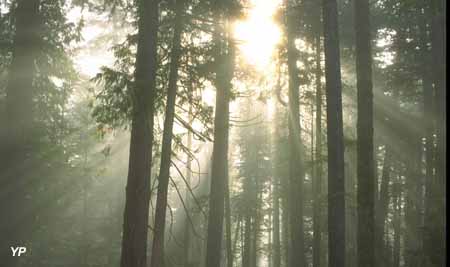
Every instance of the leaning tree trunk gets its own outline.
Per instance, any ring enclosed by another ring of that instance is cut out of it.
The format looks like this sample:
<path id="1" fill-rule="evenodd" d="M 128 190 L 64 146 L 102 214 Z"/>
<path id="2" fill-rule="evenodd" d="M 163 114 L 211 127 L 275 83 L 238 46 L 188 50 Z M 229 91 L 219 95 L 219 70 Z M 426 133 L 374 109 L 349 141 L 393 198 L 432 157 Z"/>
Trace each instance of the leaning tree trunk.
<path id="1" fill-rule="evenodd" d="M 164 267 L 164 241 L 166 214 L 168 191 L 168 187 L 170 176 L 170 172 L 172 148 L 173 126 L 174 122 L 177 87 L 179 61 L 181 52 L 181 36 L 183 23 L 182 16 L 184 0 L 176 0 L 176 12 L 174 32 L 172 43 L 172 48 L 170 60 L 169 79 L 166 108 L 162 144 L 160 170 L 158 181 L 157 198 L 156 202 L 155 219 L 153 242 L 151 257 L 151 267 Z"/>
<path id="2" fill-rule="evenodd" d="M 344 160 L 343 128 L 342 109 L 342 93 L 339 44 L 337 4 L 335 0 L 323 0 L 323 7 L 324 40 L 325 60 L 326 95 L 327 110 L 327 126 L 328 166 L 328 250 L 329 263 L 336 267 L 345 267 L 345 195 Z"/>
<path id="3" fill-rule="evenodd" d="M 357 182 L 357 212 L 358 216 L 357 235 L 357 261 L 359 267 L 373 267 L 375 263 L 375 252 L 374 240 L 375 224 L 375 179 L 374 172 L 373 117 L 372 66 L 370 27 L 370 21 L 369 0 L 358 0 L 354 2 L 355 26 L 356 52 L 357 99 Z"/>
<path id="4" fill-rule="evenodd" d="M 146 261 L 148 224 L 149 213 L 150 185 L 153 133 L 153 110 L 154 94 L 156 83 L 157 32 L 158 26 L 158 0 L 147 1 L 142 0 L 139 2 L 138 11 L 139 18 L 138 25 L 138 43 L 136 59 L 135 80 L 135 87 L 132 92 L 133 98 L 133 108 L 131 132 L 128 177 L 127 179 L 121 257 L 121 267 L 147 267 Z"/>

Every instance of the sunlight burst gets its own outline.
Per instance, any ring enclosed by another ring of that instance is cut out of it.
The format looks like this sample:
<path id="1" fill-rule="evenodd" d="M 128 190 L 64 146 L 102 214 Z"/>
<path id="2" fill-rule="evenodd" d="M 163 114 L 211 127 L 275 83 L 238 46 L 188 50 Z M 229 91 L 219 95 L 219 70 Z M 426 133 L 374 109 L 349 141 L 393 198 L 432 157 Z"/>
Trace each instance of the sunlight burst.
<path id="1" fill-rule="evenodd" d="M 276 46 L 281 38 L 281 31 L 273 19 L 273 16 L 279 4 L 279 0 L 251 0 L 248 16 L 245 20 L 239 21 L 235 24 L 234 31 L 235 36 L 239 43 L 239 47 L 240 51 L 248 62 L 260 69 L 264 69 L 269 65 Z"/>

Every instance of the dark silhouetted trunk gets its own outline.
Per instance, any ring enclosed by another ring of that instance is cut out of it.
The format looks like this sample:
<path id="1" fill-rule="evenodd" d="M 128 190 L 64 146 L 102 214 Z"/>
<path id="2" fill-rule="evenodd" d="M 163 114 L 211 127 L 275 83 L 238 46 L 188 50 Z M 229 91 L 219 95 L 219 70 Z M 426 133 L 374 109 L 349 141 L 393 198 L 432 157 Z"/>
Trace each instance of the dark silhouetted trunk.
<path id="1" fill-rule="evenodd" d="M 281 267 L 281 256 L 280 221 L 280 186 L 279 182 L 280 182 L 279 172 L 277 172 L 278 166 L 274 166 L 273 187 L 273 228 L 272 233 L 273 239 L 272 246 L 273 252 L 272 250 L 273 267 Z M 277 131 L 277 127 L 275 130 L 276 132 L 274 136 L 277 138 L 278 136 Z M 275 164 L 279 162 L 278 160 L 274 160 Z"/>
<path id="2" fill-rule="evenodd" d="M 393 223 L 394 233 L 393 256 L 393 267 L 399 267 L 400 265 L 400 242 L 401 220 L 400 222 L 401 214 L 401 194 L 400 181 L 400 177 L 397 177 L 396 180 L 393 185 Z"/>
<path id="3" fill-rule="evenodd" d="M 428 206 L 430 216 L 428 218 L 431 224 L 428 231 L 429 237 L 429 245 L 426 253 L 432 266 L 445 266 L 446 258 L 446 205 L 445 201 L 446 197 L 446 76 L 445 72 L 446 66 L 446 28 L 445 24 L 446 18 L 446 1 L 442 0 L 436 0 L 431 2 L 432 8 L 432 29 L 431 27 L 432 41 L 433 74 L 433 79 L 436 92 L 435 98 L 436 126 L 435 176 L 430 194 L 432 199 Z"/>
<path id="4" fill-rule="evenodd" d="M 133 108 L 131 132 L 128 177 L 127 179 L 121 257 L 121 267 L 147 267 L 146 258 L 150 192 L 150 182 L 153 136 L 153 106 L 156 82 L 157 33 L 158 25 L 158 0 L 147 1 L 141 0 L 138 7 L 138 42 L 136 59 L 135 80 L 135 86 L 132 92 L 133 98 Z"/>
<path id="5" fill-rule="evenodd" d="M 346 176 L 345 182 L 346 186 L 346 267 L 353 267 L 357 266 L 357 205 L 356 182 L 357 184 L 356 167 L 357 158 L 356 144 L 349 144 L 346 148 L 346 170 L 345 168 Z"/>
<path id="6" fill-rule="evenodd" d="M 226 247 L 227 263 L 227 267 L 233 267 L 233 260 L 232 241 L 232 237 L 231 239 L 232 233 L 231 229 L 232 225 L 231 216 L 230 196 L 229 179 L 229 175 L 227 175 L 227 179 L 225 193 L 225 205 L 226 231 Z M 228 174 L 228 169 L 227 172 Z"/>
<path id="7" fill-rule="evenodd" d="M 325 63 L 327 122 L 328 172 L 328 256 L 328 262 L 335 267 L 345 267 L 345 188 L 344 165 L 343 123 L 342 114 L 342 90 L 340 64 L 337 5 L 336 0 L 323 0 L 323 7 L 324 39 Z"/>
<path id="8" fill-rule="evenodd" d="M 5 111 L 0 117 L 2 124 L 0 128 L 0 181 L 10 189 L 2 192 L 0 200 L 0 211 L 3 218 L 9 218 L 0 222 L 0 258 L 2 258 L 2 265 L 9 266 L 16 266 L 18 257 L 12 257 L 10 246 L 25 245 L 30 237 L 28 232 L 31 228 L 25 225 L 30 225 L 35 211 L 33 207 L 32 196 L 27 197 L 30 193 L 28 188 L 30 181 L 27 177 L 33 164 L 26 161 L 34 156 L 30 148 L 33 136 L 32 132 L 34 119 L 33 100 L 33 81 L 35 74 L 35 59 L 39 45 L 40 31 L 39 27 L 40 23 L 39 10 L 40 0 L 18 0 L 16 8 L 12 12 L 15 22 L 15 32 L 12 45 L 12 57 L 8 72 L 6 88 Z M 11 203 L 14 203 L 12 208 Z"/>
<path id="9" fill-rule="evenodd" d="M 182 12 L 183 12 L 184 0 L 176 0 L 176 14 L 174 32 L 172 43 L 172 49 L 170 58 L 169 81 L 167 92 L 167 98 L 162 143 L 160 169 L 159 173 L 155 217 L 153 243 L 151 257 L 151 267 L 164 267 L 164 241 L 166 214 L 168 191 L 168 187 L 170 176 L 170 172 L 172 148 L 173 127 L 174 121 L 176 97 L 177 91 L 178 69 L 180 56 L 182 25 L 183 25 Z"/>
<path id="10" fill-rule="evenodd" d="M 253 217 L 252 230 L 251 261 L 251 266 L 253 267 L 257 267 L 258 259 L 258 253 L 260 225 L 260 204 L 259 189 L 260 187 L 258 183 L 258 177 L 255 177 L 255 184 L 254 182 L 255 188 L 251 190 L 254 191 L 254 199 L 255 207 L 253 207 Z"/>
<path id="11" fill-rule="evenodd" d="M 185 196 L 186 214 L 184 234 L 184 246 L 183 250 L 184 258 L 183 256 L 184 262 L 184 267 L 191 267 L 191 251 L 193 245 L 191 239 L 192 234 L 191 223 L 189 220 L 189 212 L 191 212 L 190 206 L 191 200 L 192 202 L 190 190 L 192 177 L 192 162 L 193 158 L 191 153 L 192 149 L 192 133 L 189 129 L 187 137 L 187 149 L 188 151 L 186 167 L 186 189 Z M 188 120 L 190 124 L 193 122 L 192 113 L 192 105 L 190 103 L 188 113 Z M 197 216 L 194 214 L 195 218 Z"/>
<path id="12" fill-rule="evenodd" d="M 288 121 L 289 127 L 289 181 L 288 206 L 290 234 L 290 241 L 293 253 L 290 253 L 290 267 L 301 267 L 306 266 L 306 261 L 304 253 L 303 210 L 303 186 L 304 172 L 302 158 L 301 128 L 300 124 L 299 99 L 299 72 L 297 65 L 298 52 L 295 46 L 294 39 L 295 21 L 292 12 L 294 10 L 291 6 L 291 1 L 286 0 L 287 42 L 287 49 L 289 81 L 289 117 Z"/>
<path id="13" fill-rule="evenodd" d="M 369 0 L 359 0 L 354 2 L 355 28 L 356 52 L 357 99 L 357 202 L 357 212 L 358 216 L 357 235 L 357 262 L 359 267 L 373 267 L 375 264 L 375 244 L 374 240 L 375 224 L 375 185 L 376 187 L 374 172 L 373 117 L 372 64 L 371 45 Z"/>
<path id="14" fill-rule="evenodd" d="M 434 90 L 432 82 L 432 73 L 429 68 L 431 62 L 431 54 L 428 47 L 429 37 L 427 23 L 427 17 L 430 15 L 428 2 L 423 7 L 420 24 L 420 38 L 421 46 L 422 66 L 423 108 L 423 123 L 425 130 L 425 188 L 423 208 L 424 210 L 424 215 L 422 236 L 423 244 L 423 258 L 421 264 L 425 266 L 428 266 L 429 257 L 428 259 L 429 252 L 433 250 L 433 246 L 430 233 L 433 223 L 429 220 L 433 218 L 431 213 L 429 212 L 433 210 L 432 204 L 433 206 L 434 181 L 436 178 L 434 174 L 434 158 L 433 156 L 435 151 L 434 142 L 435 141 L 434 137 L 435 129 L 434 130 L 435 117 L 433 113 L 433 106 Z"/>
<path id="15" fill-rule="evenodd" d="M 250 214 L 246 214 L 245 216 L 245 220 L 244 239 L 243 251 L 242 262 L 242 266 L 245 267 L 250 267 L 251 239 L 251 218 Z"/>
<path id="16" fill-rule="evenodd" d="M 267 256 L 267 261 L 268 267 L 273 267 L 273 250 L 274 252 L 273 243 L 273 218 L 272 220 L 273 214 L 273 201 L 269 201 L 269 207 L 268 220 L 266 229 L 267 229 L 268 242 L 267 247 L 268 251 Z M 270 197 L 271 195 L 273 200 L 273 185 L 269 183 L 268 188 Z"/>
<path id="17" fill-rule="evenodd" d="M 379 253 L 377 262 L 379 267 L 389 266 L 388 260 L 390 253 L 388 253 L 387 247 L 384 245 L 387 243 L 385 227 L 385 223 L 387 215 L 388 210 L 388 206 L 390 198 L 389 193 L 389 187 L 391 172 L 392 153 L 390 148 L 385 144 L 385 153 L 383 163 L 380 191 L 378 199 L 379 204 L 378 209 L 376 220 L 376 233 L 375 237 L 376 239 L 375 244 Z"/>
<path id="18" fill-rule="evenodd" d="M 88 218 L 88 193 L 89 179 L 84 179 L 82 187 L 82 215 L 81 220 L 82 228 L 81 232 L 82 232 L 81 240 L 82 244 L 80 247 L 80 266 L 86 266 L 88 265 L 89 241 L 88 230 L 87 232 L 89 219 Z M 85 177 L 89 177 L 89 172 L 87 164 L 88 158 L 88 153 L 87 148 L 89 147 L 85 144 L 83 164 L 83 169 Z"/>
<path id="19" fill-rule="evenodd" d="M 211 181 L 209 199 L 209 210 L 207 232 L 206 261 L 206 267 L 216 267 L 220 265 L 221 260 L 224 211 L 224 205 L 227 177 L 228 147 L 229 123 L 229 108 L 231 84 L 231 80 L 233 75 L 234 59 L 234 44 L 231 42 L 227 31 L 225 34 L 227 38 L 227 49 L 225 52 L 220 48 L 224 46 L 221 38 L 221 34 L 224 30 L 216 23 L 214 32 L 215 60 L 215 73 L 216 99 L 214 125 L 214 138 L 211 175 Z M 216 6 L 216 14 L 219 14 L 218 10 L 221 6 Z M 219 22 L 221 16 L 217 16 Z"/>
<path id="20" fill-rule="evenodd" d="M 322 181 L 322 155 L 321 151 L 322 147 L 322 123 L 321 119 L 322 115 L 322 93 L 321 76 L 322 78 L 321 61 L 320 34 L 317 34 L 315 42 L 316 50 L 316 68 L 315 72 L 316 88 L 316 136 L 314 169 L 313 186 L 313 197 L 314 195 L 313 204 L 313 267 L 320 267 L 321 259 L 321 252 L 322 232 L 321 221 Z"/>
<path id="21" fill-rule="evenodd" d="M 282 217 L 281 215 L 282 221 L 282 244 L 283 250 L 284 266 L 289 266 L 290 260 L 290 256 L 291 248 L 289 240 L 290 238 L 289 223 L 288 204 L 287 202 L 288 180 L 287 176 L 282 179 L 283 196 L 282 201 Z"/>
<path id="22" fill-rule="evenodd" d="M 420 234 L 419 236 L 420 218 L 419 214 L 421 211 L 419 205 L 418 206 L 421 197 L 418 193 L 419 186 L 419 182 L 422 176 L 421 172 L 422 144 L 420 136 L 417 136 L 415 142 L 413 153 L 411 153 L 407 167 L 408 172 L 405 183 L 405 233 L 404 244 L 405 266 L 418 267 L 420 262 Z"/>
<path id="23" fill-rule="evenodd" d="M 239 240 L 239 236 L 242 232 L 241 226 L 242 224 L 242 220 L 240 214 L 237 219 L 236 226 L 234 234 L 234 237 L 232 247 L 232 252 L 234 253 L 236 251 L 237 241 Z M 234 262 L 233 263 L 234 265 Z"/>
<path id="24" fill-rule="evenodd" d="M 2 126 L 6 138 L 1 140 L 4 145 L 2 155 L 8 157 L 2 157 L 2 167 L 0 171 L 5 171 L 3 175 L 7 175 L 21 168 L 20 164 L 26 159 L 30 144 L 31 133 L 33 118 L 33 81 L 35 73 L 35 61 L 37 50 L 39 47 L 39 12 L 40 0 L 19 0 L 14 11 L 15 25 L 15 33 L 12 46 L 12 59 L 8 74 L 8 81 L 6 87 L 6 100 L 5 125 Z"/>

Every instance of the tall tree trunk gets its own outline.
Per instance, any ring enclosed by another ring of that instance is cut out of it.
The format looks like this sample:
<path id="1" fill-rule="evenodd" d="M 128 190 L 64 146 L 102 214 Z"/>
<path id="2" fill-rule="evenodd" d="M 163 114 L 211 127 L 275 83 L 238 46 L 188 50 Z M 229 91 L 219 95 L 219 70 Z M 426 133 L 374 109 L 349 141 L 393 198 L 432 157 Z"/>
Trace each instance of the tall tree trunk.
<path id="1" fill-rule="evenodd" d="M 434 67 L 433 71 L 434 75 L 433 79 L 436 92 L 435 102 L 436 110 L 436 168 L 432 197 L 434 201 L 429 204 L 430 212 L 429 212 L 432 225 L 429 230 L 430 242 L 432 245 L 427 252 L 430 261 L 432 266 L 445 266 L 446 260 L 446 242 L 445 238 L 446 234 L 446 206 L 445 202 L 446 196 L 446 76 L 445 72 L 446 66 L 446 28 L 445 24 L 446 18 L 446 8 L 445 10 L 446 1 L 442 0 L 435 0 L 431 2 L 432 6 L 432 52 Z"/>
<path id="2" fill-rule="evenodd" d="M 434 161 L 433 156 L 435 148 L 434 147 L 434 129 L 432 119 L 432 103 L 433 93 L 431 85 L 424 93 L 424 100 L 425 110 L 424 114 L 426 126 L 425 127 L 426 134 L 425 153 L 425 183 L 424 206 L 424 219 L 422 237 L 423 241 L 424 265 L 428 267 L 427 263 L 429 254 L 433 249 L 433 244 L 431 238 L 430 233 L 432 229 L 433 222 L 431 220 L 433 215 L 429 212 L 433 210 L 433 185 L 435 177 L 434 172 Z"/>
<path id="3" fill-rule="evenodd" d="M 183 251 L 184 267 L 191 267 L 191 256 L 192 244 L 191 237 L 192 235 L 191 224 L 189 221 L 189 212 L 191 212 L 190 206 L 191 200 L 192 202 L 190 191 L 192 176 L 192 162 L 193 158 L 191 153 L 192 149 L 192 137 L 193 139 L 192 131 L 188 130 L 187 139 L 187 146 L 188 154 L 187 152 L 186 175 L 186 190 L 185 194 L 186 212 L 186 217 L 184 229 L 184 246 Z M 190 101 L 188 113 L 188 121 L 191 126 L 193 122 L 192 107 L 191 100 L 192 102 L 192 87 L 190 88 L 189 97 Z M 194 218 L 198 216 L 194 213 Z M 195 227 L 195 222 L 193 222 L 193 223 Z"/>
<path id="4" fill-rule="evenodd" d="M 273 193 L 273 228 L 272 237 L 273 235 L 272 242 L 272 246 L 273 252 L 272 250 L 273 267 L 280 267 L 281 265 L 281 253 L 280 230 L 280 206 L 279 191 L 278 178 L 275 178 Z"/>
<path id="5" fill-rule="evenodd" d="M 15 28 L 15 33 L 12 48 L 12 59 L 8 74 L 8 79 L 6 87 L 6 105 L 5 120 L 6 124 L 2 127 L 5 132 L 5 137 L 2 141 L 4 151 L 2 151 L 2 167 L 0 171 L 4 171 L 3 175 L 7 176 L 9 172 L 19 171 L 29 149 L 33 117 L 33 81 L 35 73 L 35 60 L 39 43 L 39 12 L 40 0 L 18 0 L 16 9 L 14 10 Z"/>
<path id="6" fill-rule="evenodd" d="M 158 15 L 158 0 L 147 1 L 139 0 L 138 13 L 139 17 L 138 26 L 138 43 L 136 59 L 135 80 L 135 87 L 133 91 L 133 108 L 130 147 L 128 177 L 127 179 L 121 257 L 121 267 L 147 267 L 146 258 L 150 192 L 150 181 L 152 153 L 153 133 L 154 93 L 156 85 L 157 43 Z"/>
<path id="7" fill-rule="evenodd" d="M 301 267 L 306 266 L 306 259 L 304 253 L 303 210 L 303 189 L 304 171 L 302 159 L 301 127 L 300 123 L 299 100 L 299 72 L 297 66 L 298 51 L 295 47 L 294 32 L 295 27 L 294 20 L 292 13 L 291 1 L 287 0 L 286 3 L 287 37 L 287 49 L 289 81 L 289 118 L 288 122 L 289 126 L 289 183 L 290 181 L 288 200 L 290 235 L 290 241 L 293 253 L 290 253 L 290 267 Z"/>
<path id="8" fill-rule="evenodd" d="M 315 149 L 315 174 L 313 178 L 313 193 L 314 197 L 313 204 L 313 267 L 320 267 L 321 255 L 321 245 L 322 233 L 321 220 L 322 182 L 322 154 L 321 150 L 322 144 L 322 123 L 321 119 L 322 115 L 322 91 L 321 76 L 322 78 L 321 61 L 320 34 L 317 34 L 315 42 L 316 50 L 316 69 L 315 73 L 316 87 L 316 135 L 315 142 L 316 140 Z"/>
<path id="9" fill-rule="evenodd" d="M 400 265 L 400 238 L 401 232 L 400 234 L 401 228 L 400 230 L 401 224 L 401 194 L 400 181 L 400 177 L 397 177 L 395 183 L 394 181 L 393 190 L 393 215 L 394 213 L 393 220 L 394 235 L 393 254 L 393 267 L 399 267 Z"/>
<path id="10" fill-rule="evenodd" d="M 39 12 L 40 0 L 18 0 L 16 8 L 13 13 L 15 21 L 15 33 L 12 46 L 12 58 L 8 73 L 8 78 L 6 86 L 5 113 L 0 115 L 2 122 L 0 133 L 0 181 L 4 184 L 11 186 L 10 194 L 2 194 L 0 201 L 0 210 L 3 218 L 9 218 L 0 223 L 0 236 L 2 236 L 0 243 L 0 258 L 5 259 L 1 262 L 6 266 L 15 266 L 18 257 L 12 257 L 10 246 L 24 244 L 29 237 L 26 227 L 21 226 L 26 222 L 30 223 L 32 213 L 25 210 L 33 210 L 33 204 L 27 196 L 29 192 L 27 175 L 31 169 L 27 167 L 27 159 L 29 158 L 34 114 L 33 109 L 33 79 L 35 75 L 35 60 L 37 51 L 39 47 Z M 13 202 L 15 207 L 10 207 Z"/>
<path id="11" fill-rule="evenodd" d="M 157 198 L 156 202 L 155 219 L 153 242 L 151 257 L 151 267 L 164 267 L 164 240 L 167 202 L 170 173 L 172 146 L 173 128 L 175 112 L 175 107 L 177 91 L 178 71 L 179 62 L 181 51 L 181 37 L 183 22 L 183 14 L 184 0 L 176 0 L 176 12 L 174 32 L 172 43 L 171 58 L 170 56 L 169 82 L 167 92 L 167 99 L 163 134 L 160 166 L 160 170 L 158 180 Z"/>
<path id="12" fill-rule="evenodd" d="M 391 167 L 392 155 L 391 148 L 385 145 L 385 153 L 383 163 L 382 175 L 381 180 L 381 186 L 378 200 L 379 204 L 378 208 L 379 210 L 377 214 L 376 221 L 376 240 L 375 244 L 380 254 L 376 256 L 379 257 L 377 266 L 383 267 L 384 266 L 388 266 L 389 262 L 386 260 L 389 258 L 389 254 L 385 245 L 387 242 L 386 238 L 385 223 L 387 215 L 388 210 L 389 198 L 389 187 L 391 172 Z"/>
<path id="13" fill-rule="evenodd" d="M 240 214 L 237 218 L 236 227 L 235 229 L 233 243 L 232 248 L 233 256 L 236 250 L 237 241 L 240 239 L 239 236 L 242 232 L 241 227 L 242 229 L 242 220 Z M 234 266 L 234 262 L 233 260 L 233 264 Z M 242 257 L 242 252 L 241 255 Z"/>
<path id="14" fill-rule="evenodd" d="M 254 197 L 254 201 L 255 205 L 253 213 L 252 234 L 251 265 L 253 267 L 257 267 L 258 261 L 258 250 L 259 242 L 260 220 L 260 207 L 259 202 L 260 204 L 259 189 L 258 178 L 257 176 L 255 180 Z"/>
<path id="15" fill-rule="evenodd" d="M 346 252 L 346 267 L 353 267 L 357 266 L 357 233 L 356 229 L 357 225 L 357 204 L 356 185 L 357 181 L 356 172 L 356 161 L 356 145 L 353 144 L 346 147 L 346 171 L 345 169 L 347 175 L 345 180 L 346 188 L 346 231 L 346 245 L 347 243 Z"/>
<path id="16" fill-rule="evenodd" d="M 226 247 L 227 263 L 227 267 L 233 267 L 233 260 L 232 241 L 232 237 L 231 239 L 232 233 L 231 229 L 232 225 L 231 215 L 230 196 L 230 190 L 229 186 L 230 184 L 229 180 L 229 176 L 227 173 L 227 179 L 225 193 L 225 205 L 226 231 Z M 227 172 L 228 174 L 228 169 Z"/>
<path id="17" fill-rule="evenodd" d="M 372 64 L 370 26 L 370 19 L 369 0 L 359 0 L 354 2 L 355 28 L 356 52 L 357 97 L 358 104 L 357 129 L 357 210 L 358 217 L 357 236 L 357 261 L 359 267 L 373 267 L 375 263 L 375 244 L 374 240 L 375 224 L 375 187 L 374 164 L 373 124 Z"/>
<path id="18" fill-rule="evenodd" d="M 88 161 L 88 151 L 87 149 L 88 147 L 86 143 L 83 151 L 84 155 L 83 169 L 84 175 L 84 179 L 82 186 L 82 210 L 81 215 L 82 213 L 81 221 L 82 231 L 80 253 L 80 266 L 88 266 L 88 259 L 87 261 L 89 250 L 88 232 L 87 230 L 89 221 L 88 214 L 88 196 L 89 176 L 89 172 L 87 163 Z"/>
<path id="19" fill-rule="evenodd" d="M 206 267 L 215 267 L 220 266 L 224 211 L 225 184 L 227 180 L 228 150 L 229 118 L 229 107 L 231 86 L 231 80 L 233 75 L 234 61 L 234 45 L 226 32 L 228 50 L 223 52 L 221 48 L 223 44 L 221 38 L 222 28 L 216 23 L 214 33 L 214 37 L 216 73 L 216 98 L 214 128 L 214 139 L 212 160 L 211 179 L 209 202 L 209 209 L 207 233 L 206 260 Z M 219 3 L 215 8 L 218 15 L 221 7 Z M 217 22 L 221 20 L 217 15 Z"/>
<path id="20" fill-rule="evenodd" d="M 274 125 L 273 144 L 273 150 L 272 152 L 274 165 L 273 163 L 273 192 L 272 196 L 273 206 L 273 228 L 272 233 L 273 239 L 272 248 L 273 250 L 272 255 L 273 263 L 272 267 L 281 267 L 281 242 L 280 229 L 281 231 L 280 222 L 280 197 L 281 199 L 280 189 L 281 185 L 280 184 L 281 177 L 280 166 L 281 161 L 278 153 L 280 144 L 279 140 L 280 138 L 280 133 L 278 125 Z M 275 121 L 279 121 L 280 115 L 279 105 L 275 102 Z"/>
<path id="21" fill-rule="evenodd" d="M 282 211 L 281 216 L 281 240 L 282 256 L 281 254 L 282 261 L 282 265 L 287 267 L 290 266 L 290 257 L 291 249 L 290 240 L 289 217 L 288 205 L 289 185 L 289 179 L 288 175 L 284 175 L 280 177 L 280 189 L 281 211 Z M 286 122 L 286 114 L 284 112 L 281 120 Z"/>
<path id="22" fill-rule="evenodd" d="M 251 217 L 249 213 L 247 212 L 245 216 L 245 223 L 244 236 L 244 240 L 242 262 L 242 267 L 250 267 L 251 238 Z"/>
<path id="23" fill-rule="evenodd" d="M 419 255 L 420 246 L 419 245 L 420 235 L 418 234 L 420 223 L 419 225 L 420 218 L 419 216 L 420 210 L 418 206 L 420 196 L 417 193 L 419 186 L 418 184 L 421 176 L 421 154 L 422 146 L 419 134 L 415 139 L 414 151 L 411 156 L 410 161 L 407 165 L 408 169 L 405 185 L 406 185 L 405 200 L 405 247 L 404 251 L 405 257 L 405 265 L 411 267 L 417 267 L 420 262 Z"/>
<path id="24" fill-rule="evenodd" d="M 433 209 L 432 205 L 434 205 L 432 197 L 434 190 L 433 186 L 435 178 L 434 173 L 434 162 L 433 155 L 435 150 L 434 145 L 434 128 L 435 116 L 433 116 L 433 104 L 434 90 L 432 82 L 432 73 L 428 70 L 431 63 L 431 54 L 427 45 L 430 37 L 428 34 L 427 19 L 430 15 L 428 2 L 423 5 L 420 24 L 419 23 L 422 63 L 422 71 L 423 103 L 423 123 L 425 130 L 425 180 L 424 209 L 424 216 L 422 236 L 423 244 L 423 258 L 421 262 L 421 266 L 429 266 L 429 252 L 433 250 L 433 244 L 429 234 L 432 229 L 432 214 L 429 213 Z"/>
<path id="25" fill-rule="evenodd" d="M 273 221 L 272 216 L 273 218 L 273 203 L 274 202 L 270 201 L 269 202 L 268 224 L 268 225 L 266 229 L 267 231 L 268 241 L 267 250 L 268 248 L 267 257 L 267 263 L 268 267 L 273 267 L 273 250 L 274 252 L 273 243 L 273 224 L 272 226 Z M 273 198 L 273 185 L 269 182 L 268 186 L 269 196 Z"/>
<path id="26" fill-rule="evenodd" d="M 281 217 L 280 226 L 280 261 L 282 266 L 290 266 L 289 261 L 290 247 L 289 240 L 290 236 L 289 231 L 289 221 L 288 204 L 289 184 L 289 180 L 287 175 L 282 175 L 281 172 L 284 169 L 282 165 L 283 160 L 280 158 L 275 158 L 275 164 L 277 168 L 277 172 L 280 171 L 279 182 L 279 201 L 281 201 L 280 206 L 280 219 Z M 278 132 L 280 129 L 281 125 L 277 125 L 276 128 L 277 131 L 275 136 L 280 138 L 277 142 L 279 150 L 284 151 L 282 147 L 284 135 Z M 276 111 L 277 118 L 276 121 L 286 121 L 286 113 L 278 108 Z M 276 151 L 276 155 L 280 156 L 282 153 Z M 280 88 L 279 83 L 277 88 Z M 280 70 L 279 66 L 277 70 Z M 278 83 L 280 82 L 278 78 Z M 279 75 L 280 78 L 280 72 Z"/>
<path id="27" fill-rule="evenodd" d="M 336 0 L 323 0 L 323 7 L 324 39 L 325 63 L 326 91 L 327 111 L 327 125 L 328 167 L 328 241 L 329 247 L 328 254 L 329 262 L 335 267 L 345 267 L 345 188 L 344 165 L 343 123 L 342 114 L 342 93 L 339 44 L 337 7 Z"/>
<path id="28" fill-rule="evenodd" d="M 284 266 L 290 266 L 290 260 L 291 246 L 289 241 L 290 237 L 289 224 L 289 218 L 287 200 L 287 194 L 285 194 L 285 196 L 282 200 L 282 240 L 283 254 L 283 258 Z M 287 178 L 283 179 L 287 181 Z"/>

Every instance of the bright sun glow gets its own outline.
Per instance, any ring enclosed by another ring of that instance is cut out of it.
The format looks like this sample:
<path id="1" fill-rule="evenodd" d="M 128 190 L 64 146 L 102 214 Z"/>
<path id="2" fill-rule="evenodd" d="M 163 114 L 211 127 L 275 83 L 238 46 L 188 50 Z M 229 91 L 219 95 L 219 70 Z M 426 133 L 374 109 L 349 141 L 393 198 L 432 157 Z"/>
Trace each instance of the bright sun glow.
<path id="1" fill-rule="evenodd" d="M 239 49 L 247 61 L 260 69 L 265 69 L 270 63 L 276 46 L 280 40 L 281 36 L 281 31 L 274 21 L 273 16 L 280 2 L 279 0 L 251 0 L 250 3 L 248 16 L 245 21 L 240 21 L 235 24 L 234 32 L 235 36 L 239 43 Z"/>

